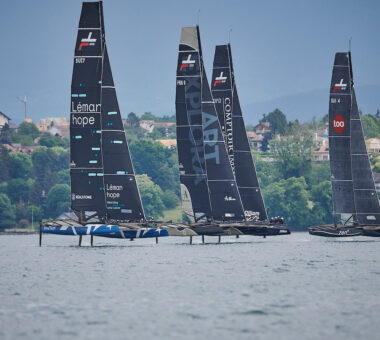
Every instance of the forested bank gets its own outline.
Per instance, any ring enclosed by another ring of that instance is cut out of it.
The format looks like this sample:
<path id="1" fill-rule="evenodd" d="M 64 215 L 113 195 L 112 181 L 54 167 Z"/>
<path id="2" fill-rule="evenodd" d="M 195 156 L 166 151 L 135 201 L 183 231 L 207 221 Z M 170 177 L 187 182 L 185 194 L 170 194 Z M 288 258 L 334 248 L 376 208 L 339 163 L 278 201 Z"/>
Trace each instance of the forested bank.
<path id="1" fill-rule="evenodd" d="M 264 135 L 262 150 L 253 151 L 257 172 L 270 216 L 283 216 L 288 224 L 303 229 L 309 224 L 332 223 L 332 215 L 331 192 L 329 162 L 315 163 L 312 158 L 312 151 L 315 146 L 312 136 L 316 130 L 325 126 L 326 117 L 318 121 L 314 120 L 310 123 L 300 124 L 296 121 L 288 122 L 285 115 L 278 109 L 262 117 L 262 121 L 270 122 L 271 132 Z M 16 130 L 6 129 L 1 133 L 0 158 L 0 229 L 30 226 L 32 220 L 37 221 L 43 218 L 55 218 L 70 209 L 69 142 L 66 138 L 40 133 L 34 124 L 24 122 Z M 166 215 L 166 211 L 170 211 L 170 215 L 180 219 L 180 190 L 178 174 L 177 152 L 175 147 L 168 148 L 156 140 L 164 138 L 175 139 L 175 127 L 165 128 L 155 128 L 149 133 L 139 126 L 139 120 L 144 119 L 163 122 L 173 122 L 174 116 L 159 118 L 150 113 L 146 113 L 141 117 L 131 113 L 126 121 L 126 132 L 146 215 L 162 220 Z M 380 137 L 380 126 L 375 116 L 365 115 L 362 120 L 366 136 Z M 19 143 L 25 146 L 38 146 L 29 153 L 11 152 L 4 145 L 14 143 Z M 374 156 L 372 161 L 376 169 L 379 165 Z M 253 126 L 248 126 L 246 130 L 252 130 Z"/>

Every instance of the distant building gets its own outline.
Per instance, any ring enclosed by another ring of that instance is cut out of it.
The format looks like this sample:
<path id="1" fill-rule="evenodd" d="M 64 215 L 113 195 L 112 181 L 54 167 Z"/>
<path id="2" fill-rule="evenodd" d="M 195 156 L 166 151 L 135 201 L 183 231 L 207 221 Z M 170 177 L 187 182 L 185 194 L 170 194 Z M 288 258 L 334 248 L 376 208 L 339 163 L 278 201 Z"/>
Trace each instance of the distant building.
<path id="1" fill-rule="evenodd" d="M 252 131 L 247 131 L 247 135 L 252 147 L 253 148 L 258 151 L 260 151 L 264 139 L 264 135 L 260 135 Z"/>
<path id="2" fill-rule="evenodd" d="M 318 146 L 327 146 L 329 145 L 327 136 L 326 138 L 318 134 L 318 132 L 315 132 L 313 136 L 313 142 Z"/>
<path id="3" fill-rule="evenodd" d="M 145 130 L 149 133 L 153 132 L 154 128 L 161 128 L 165 129 L 165 133 L 168 134 L 168 129 L 176 124 L 173 122 L 156 122 L 152 120 L 141 120 L 139 123 L 140 128 L 144 129 Z"/>
<path id="4" fill-rule="evenodd" d="M 170 149 L 172 148 L 176 148 L 177 147 L 177 143 L 176 139 L 158 139 L 160 140 L 156 140 L 166 147 Z"/>
<path id="5" fill-rule="evenodd" d="M 154 126 L 154 121 L 152 120 L 140 120 L 139 125 L 141 128 L 149 132 L 149 133 L 153 132 Z"/>
<path id="6" fill-rule="evenodd" d="M 328 124 L 327 122 L 327 127 L 325 124 L 322 128 L 318 128 L 316 131 L 316 133 L 318 136 L 325 137 L 327 138 L 328 136 Z"/>
<path id="7" fill-rule="evenodd" d="M 268 122 L 262 122 L 255 126 L 255 130 L 256 134 L 260 134 L 262 135 L 266 133 L 271 131 L 270 127 L 270 123 Z"/>
<path id="8" fill-rule="evenodd" d="M 380 139 L 376 138 L 371 138 L 367 140 L 366 139 L 367 150 L 368 152 L 379 153 L 380 151 Z"/>
<path id="9" fill-rule="evenodd" d="M 48 118 L 43 118 L 41 119 L 35 124 L 39 130 L 39 131 L 43 132 L 48 133 L 55 136 L 56 135 L 64 137 L 69 138 L 70 134 L 70 124 L 66 117 L 46 117 Z"/>
<path id="10" fill-rule="evenodd" d="M 320 146 L 312 150 L 312 155 L 314 162 L 318 163 L 326 161 L 329 161 L 329 147 L 327 146 Z"/>
<path id="11" fill-rule="evenodd" d="M 9 125 L 9 121 L 12 119 L 10 118 L 4 114 L 5 113 L 0 112 L 0 131 L 5 125 Z"/>
<path id="12" fill-rule="evenodd" d="M 17 143 L 10 143 L 8 144 L 3 144 L 3 148 L 4 147 L 9 150 L 10 153 L 21 153 L 30 154 L 38 148 L 41 146 L 22 146 L 21 144 Z"/>
<path id="13" fill-rule="evenodd" d="M 373 172 L 373 177 L 376 190 L 379 195 L 380 192 L 380 173 Z"/>

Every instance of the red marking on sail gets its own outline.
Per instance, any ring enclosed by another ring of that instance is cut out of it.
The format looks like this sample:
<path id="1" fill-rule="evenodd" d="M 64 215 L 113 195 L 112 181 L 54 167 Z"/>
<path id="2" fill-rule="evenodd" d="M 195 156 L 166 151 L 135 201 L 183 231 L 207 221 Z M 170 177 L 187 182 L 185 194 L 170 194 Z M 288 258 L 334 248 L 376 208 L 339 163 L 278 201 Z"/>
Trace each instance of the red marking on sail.
<path id="1" fill-rule="evenodd" d="M 188 67 L 190 65 L 188 64 L 182 64 L 180 68 L 180 71 L 182 71 L 184 67 Z"/>
<path id="2" fill-rule="evenodd" d="M 335 93 L 336 90 L 341 90 L 341 87 L 336 87 L 333 89 L 333 93 Z"/>
<path id="3" fill-rule="evenodd" d="M 216 84 L 223 82 L 220 80 L 215 80 L 214 85 L 215 88 Z"/>
<path id="4" fill-rule="evenodd" d="M 89 46 L 89 43 L 87 42 L 82 42 L 79 46 L 79 51 L 83 50 L 82 49 L 82 47 L 87 46 Z"/>
<path id="5" fill-rule="evenodd" d="M 340 133 L 345 129 L 345 123 L 344 118 L 340 115 L 338 115 L 334 117 L 333 122 L 333 128 L 335 132 Z"/>

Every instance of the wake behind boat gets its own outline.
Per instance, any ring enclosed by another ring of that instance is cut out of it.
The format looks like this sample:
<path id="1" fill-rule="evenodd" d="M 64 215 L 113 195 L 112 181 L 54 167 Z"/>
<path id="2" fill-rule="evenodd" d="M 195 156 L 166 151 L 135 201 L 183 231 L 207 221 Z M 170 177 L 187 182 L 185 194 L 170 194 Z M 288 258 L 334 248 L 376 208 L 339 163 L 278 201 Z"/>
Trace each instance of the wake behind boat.
<path id="1" fill-rule="evenodd" d="M 79 246 L 84 235 L 134 239 L 134 238 L 169 236 L 167 231 L 156 227 L 153 222 L 146 221 L 123 126 L 115 89 L 105 38 L 102 2 L 83 2 L 75 50 L 71 92 L 70 119 L 70 166 L 71 188 L 71 207 L 77 219 L 70 219 L 47 221 L 40 225 L 40 246 L 42 233 L 65 235 L 79 235 Z"/>
<path id="2" fill-rule="evenodd" d="M 371 169 L 356 98 L 352 72 L 351 51 L 340 53 L 336 53 L 335 58 L 330 89 L 329 118 L 329 146 L 332 192 L 332 196 L 334 212 L 334 219 L 339 222 L 333 225 L 319 226 L 310 226 L 308 232 L 312 235 L 332 237 L 358 236 L 362 235 L 380 237 L 380 207 Z"/>

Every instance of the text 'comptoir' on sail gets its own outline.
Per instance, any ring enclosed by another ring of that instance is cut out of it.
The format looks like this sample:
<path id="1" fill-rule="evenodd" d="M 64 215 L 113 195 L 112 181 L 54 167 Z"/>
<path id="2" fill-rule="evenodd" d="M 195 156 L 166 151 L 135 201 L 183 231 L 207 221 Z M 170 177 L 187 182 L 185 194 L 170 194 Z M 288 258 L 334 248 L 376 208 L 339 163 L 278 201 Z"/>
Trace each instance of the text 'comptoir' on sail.
<path id="1" fill-rule="evenodd" d="M 71 90 L 70 119 L 70 165 L 71 187 L 71 207 L 76 217 L 72 219 L 57 220 L 46 222 L 41 225 L 41 232 L 65 235 L 80 235 L 86 235 L 132 239 L 137 238 L 167 236 L 167 231 L 153 227 L 146 221 L 123 126 L 110 65 L 105 38 L 102 1 L 98 2 L 83 2 L 75 48 L 73 72 Z"/>
<path id="2" fill-rule="evenodd" d="M 338 52 L 335 56 L 330 89 L 329 118 L 329 147 L 334 224 L 309 227 L 309 234 L 328 237 L 340 237 L 365 235 L 370 236 L 380 236 L 380 207 L 371 169 L 356 98 L 352 71 L 351 52 Z"/>

